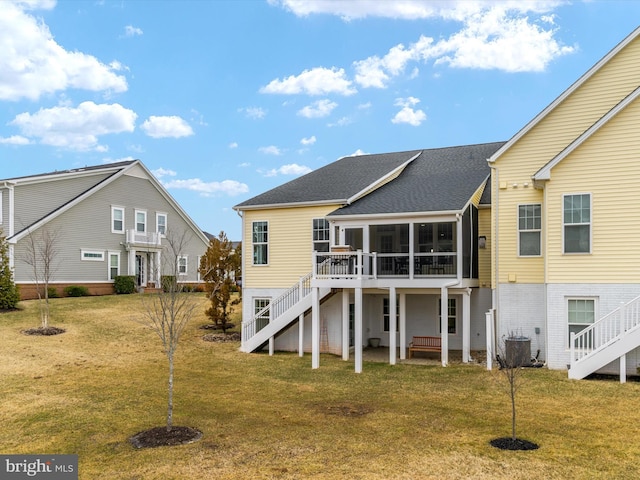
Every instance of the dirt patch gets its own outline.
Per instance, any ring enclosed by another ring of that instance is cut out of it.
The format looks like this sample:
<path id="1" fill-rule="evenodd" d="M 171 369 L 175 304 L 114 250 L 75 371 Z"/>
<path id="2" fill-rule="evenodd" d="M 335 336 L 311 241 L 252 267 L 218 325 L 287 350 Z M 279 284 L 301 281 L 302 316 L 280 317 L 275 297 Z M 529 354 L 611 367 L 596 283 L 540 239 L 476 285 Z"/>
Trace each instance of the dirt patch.
<path id="1" fill-rule="evenodd" d="M 61 328 L 55 327 L 44 327 L 46 328 L 40 327 L 31 329 L 23 330 L 22 333 L 26 335 L 45 336 L 49 336 L 61 334 L 67 330 Z"/>
<path id="2" fill-rule="evenodd" d="M 130 443 L 136 448 L 152 448 L 164 446 L 173 446 L 187 444 L 195 442 L 202 438 L 202 432 L 194 428 L 182 426 L 175 426 L 168 429 L 165 427 L 157 427 L 137 433 L 129 439 Z"/>
<path id="3" fill-rule="evenodd" d="M 331 415 L 335 415 L 349 417 L 358 417 L 363 416 L 372 412 L 374 409 L 367 405 L 360 405 L 342 404 L 344 405 L 318 406 L 325 414 Z"/>
<path id="4" fill-rule="evenodd" d="M 221 343 L 232 342 L 237 342 L 241 341 L 241 335 L 237 332 L 227 334 L 221 333 L 215 333 L 207 334 L 202 337 L 204 341 Z"/>
<path id="5" fill-rule="evenodd" d="M 493 447 L 498 448 L 504 450 L 535 450 L 539 448 L 538 444 L 525 440 L 516 438 L 516 439 L 509 437 L 504 437 L 491 440 L 490 443 Z"/>

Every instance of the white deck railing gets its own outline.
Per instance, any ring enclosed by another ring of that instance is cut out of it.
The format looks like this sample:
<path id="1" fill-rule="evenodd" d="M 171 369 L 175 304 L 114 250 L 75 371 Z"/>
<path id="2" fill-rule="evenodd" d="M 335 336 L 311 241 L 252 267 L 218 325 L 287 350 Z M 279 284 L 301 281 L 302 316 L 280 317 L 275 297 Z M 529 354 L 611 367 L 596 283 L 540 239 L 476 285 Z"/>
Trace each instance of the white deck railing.
<path id="1" fill-rule="evenodd" d="M 161 246 L 161 236 L 156 232 L 139 232 L 133 229 L 126 230 L 126 242 L 130 244 L 144 245 L 155 246 Z"/>
<path id="2" fill-rule="evenodd" d="M 242 338 L 244 342 L 250 339 L 259 331 L 272 321 L 276 319 L 311 293 L 311 282 L 312 274 L 310 273 L 300 279 L 298 283 L 290 288 L 259 311 L 248 321 L 242 323 Z"/>
<path id="3" fill-rule="evenodd" d="M 571 363 L 577 362 L 591 354 L 604 348 L 611 343 L 615 341 L 624 333 L 640 325 L 640 295 L 629 302 L 621 306 L 581 331 L 577 333 L 571 333 L 570 342 L 570 347 Z"/>
<path id="4" fill-rule="evenodd" d="M 319 279 L 356 278 L 375 278 L 377 274 L 376 270 L 377 266 L 376 257 L 376 253 L 363 253 L 361 250 L 356 252 L 313 252 L 314 277 Z"/>

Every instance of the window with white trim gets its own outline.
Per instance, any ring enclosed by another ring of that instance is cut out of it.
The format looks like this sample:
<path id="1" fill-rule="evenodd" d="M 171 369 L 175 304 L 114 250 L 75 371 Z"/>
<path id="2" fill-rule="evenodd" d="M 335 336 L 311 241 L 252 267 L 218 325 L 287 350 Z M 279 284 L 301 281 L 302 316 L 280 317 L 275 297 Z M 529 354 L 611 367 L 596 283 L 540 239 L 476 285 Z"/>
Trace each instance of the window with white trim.
<path id="1" fill-rule="evenodd" d="M 253 265 L 268 265 L 268 221 L 257 221 L 252 223 L 252 236 L 253 258 Z"/>
<path id="2" fill-rule="evenodd" d="M 567 301 L 568 338 L 570 339 L 572 333 L 579 333 L 590 325 L 594 323 L 596 312 L 596 302 L 594 298 L 568 298 Z M 590 345 L 590 339 L 582 345 Z"/>
<path id="3" fill-rule="evenodd" d="M 167 214 L 165 213 L 156 213 L 156 232 L 163 236 L 166 235 L 167 229 Z"/>
<path id="4" fill-rule="evenodd" d="M 447 316 L 448 334 L 456 334 L 457 330 L 457 306 L 455 298 L 448 298 L 448 309 Z M 442 333 L 441 327 L 442 323 L 441 319 L 442 315 L 441 305 L 442 305 L 441 298 L 438 301 L 438 317 L 439 321 L 438 328 L 439 333 Z"/>
<path id="5" fill-rule="evenodd" d="M 390 305 L 389 298 L 383 298 L 383 332 L 390 332 Z M 399 326 L 400 320 L 399 321 L 400 313 L 399 300 L 397 297 L 396 302 L 396 332 L 400 331 L 399 330 Z"/>
<path id="6" fill-rule="evenodd" d="M 109 252 L 109 280 L 114 280 L 120 273 L 120 252 Z"/>
<path id="7" fill-rule="evenodd" d="M 181 275 L 187 275 L 188 273 L 188 257 L 186 256 L 178 256 L 177 260 L 178 274 Z"/>
<path id="8" fill-rule="evenodd" d="M 590 253 L 591 249 L 591 194 L 573 194 L 563 196 L 563 222 L 564 244 L 564 253 Z"/>
<path id="9" fill-rule="evenodd" d="M 81 250 L 81 260 L 86 261 L 104 261 L 104 251 L 88 250 Z"/>
<path id="10" fill-rule="evenodd" d="M 527 204 L 518 206 L 518 222 L 519 244 L 519 256 L 541 256 L 541 204 Z"/>
<path id="11" fill-rule="evenodd" d="M 270 305 L 271 298 L 253 298 L 254 308 L 254 314 L 256 327 L 256 331 L 260 330 L 269 324 L 270 315 L 269 310 L 263 311 L 263 310 Z M 261 314 L 258 316 L 259 312 Z"/>
<path id="12" fill-rule="evenodd" d="M 111 229 L 112 233 L 124 233 L 125 229 L 125 209 L 122 207 L 118 207 L 112 206 L 111 211 Z"/>
<path id="13" fill-rule="evenodd" d="M 135 231 L 139 233 L 146 233 L 147 229 L 147 212 L 142 210 L 135 210 Z"/>
<path id="14" fill-rule="evenodd" d="M 329 223 L 326 219 L 322 218 L 315 218 L 312 222 L 312 231 L 313 247 L 313 251 L 320 252 L 328 252 L 329 248 L 330 236 Z"/>

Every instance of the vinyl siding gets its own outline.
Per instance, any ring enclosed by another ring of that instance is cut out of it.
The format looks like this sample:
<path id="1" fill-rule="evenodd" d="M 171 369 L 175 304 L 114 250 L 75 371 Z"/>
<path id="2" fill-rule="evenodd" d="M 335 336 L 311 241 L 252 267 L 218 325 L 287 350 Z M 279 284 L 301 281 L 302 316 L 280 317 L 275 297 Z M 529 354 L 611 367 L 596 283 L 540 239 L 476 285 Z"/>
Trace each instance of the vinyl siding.
<path id="1" fill-rule="evenodd" d="M 325 205 L 321 206 L 260 210 L 246 210 L 243 214 L 243 286 L 249 288 L 287 288 L 293 285 L 303 276 L 311 272 L 312 268 L 312 218 L 322 218 L 339 207 L 339 205 Z M 253 221 L 268 221 L 268 265 L 253 266 L 252 248 L 252 225 Z"/>
<path id="2" fill-rule="evenodd" d="M 16 233 L 52 212 L 110 176 L 112 172 L 99 174 L 60 179 L 53 179 L 47 182 L 28 183 L 16 185 L 14 190 L 15 208 L 15 229 Z"/>
<path id="3" fill-rule="evenodd" d="M 517 205 L 524 203 L 543 203 L 543 192 L 531 188 L 531 176 L 637 87 L 640 75 L 640 40 L 636 38 L 582 85 L 578 88 L 495 161 L 499 174 L 499 186 L 494 182 L 492 196 L 494 202 L 499 200 L 498 217 L 500 236 L 498 246 L 500 283 L 509 282 L 509 273 L 517 282 L 536 283 L 544 282 L 544 259 L 518 257 Z M 543 236 L 553 233 L 545 230 L 545 212 L 549 216 L 557 205 L 543 206 Z M 595 175 L 604 174 L 605 164 L 600 164 L 602 170 Z M 583 271 L 582 267 L 568 275 Z M 528 188 L 523 187 L 524 182 L 530 183 Z M 573 162 L 573 168 L 582 169 Z M 583 186 L 576 191 L 586 191 Z M 514 183 L 518 183 L 518 188 L 513 188 Z M 543 241 L 543 255 L 546 248 Z M 549 223 L 546 229 L 553 228 Z M 550 257 L 548 264 L 553 263 Z"/>
<path id="4" fill-rule="evenodd" d="M 548 244 L 548 283 L 568 283 L 578 280 L 583 283 L 640 283 L 640 208 L 640 137 L 636 129 L 640 122 L 640 100 L 636 100 L 599 130 L 553 169 L 547 188 Z M 563 254 L 563 194 L 591 193 L 591 210 L 592 242 L 590 254 Z"/>
<path id="5" fill-rule="evenodd" d="M 486 237 L 486 248 L 482 249 L 478 248 L 478 266 L 479 270 L 478 274 L 479 278 L 478 280 L 481 287 L 491 287 L 491 252 L 492 246 L 491 223 L 491 209 L 487 208 L 478 209 L 478 235 Z"/>
<path id="6" fill-rule="evenodd" d="M 155 212 L 166 212 L 168 216 L 168 230 L 180 234 L 186 229 L 190 231 L 190 227 L 153 185 L 149 180 L 130 176 L 122 176 L 73 207 L 47 224 L 46 228 L 59 232 L 58 248 L 60 252 L 54 275 L 54 281 L 65 282 L 79 282 L 108 281 L 108 251 L 120 252 L 120 274 L 127 274 L 128 266 L 128 253 L 124 248 L 125 234 L 111 234 L 111 204 L 125 207 L 125 229 L 134 229 L 134 209 L 147 210 L 147 231 L 154 232 L 156 219 Z M 193 232 L 190 237 L 186 251 L 188 258 L 188 276 L 180 280 L 197 281 L 197 257 L 206 251 L 207 244 Z M 106 252 L 104 261 L 81 261 L 82 249 Z M 25 263 L 18 260 L 16 264 L 16 281 L 31 281 L 31 275 Z M 27 239 L 23 239 L 16 247 L 16 258 L 24 258 L 24 250 Z"/>

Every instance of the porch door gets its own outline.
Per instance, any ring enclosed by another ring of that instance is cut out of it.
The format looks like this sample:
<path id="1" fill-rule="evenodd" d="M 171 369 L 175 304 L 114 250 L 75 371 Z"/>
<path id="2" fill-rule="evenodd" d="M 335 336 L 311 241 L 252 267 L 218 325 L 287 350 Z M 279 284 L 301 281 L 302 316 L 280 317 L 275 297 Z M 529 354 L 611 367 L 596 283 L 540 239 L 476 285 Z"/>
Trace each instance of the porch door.
<path id="1" fill-rule="evenodd" d="M 135 270 L 136 282 L 137 286 L 146 286 L 145 269 L 145 256 L 140 254 L 136 254 L 135 261 Z"/>
<path id="2" fill-rule="evenodd" d="M 363 227 L 357 227 L 355 228 L 344 228 L 344 244 L 352 247 L 354 251 L 363 250 Z"/>

